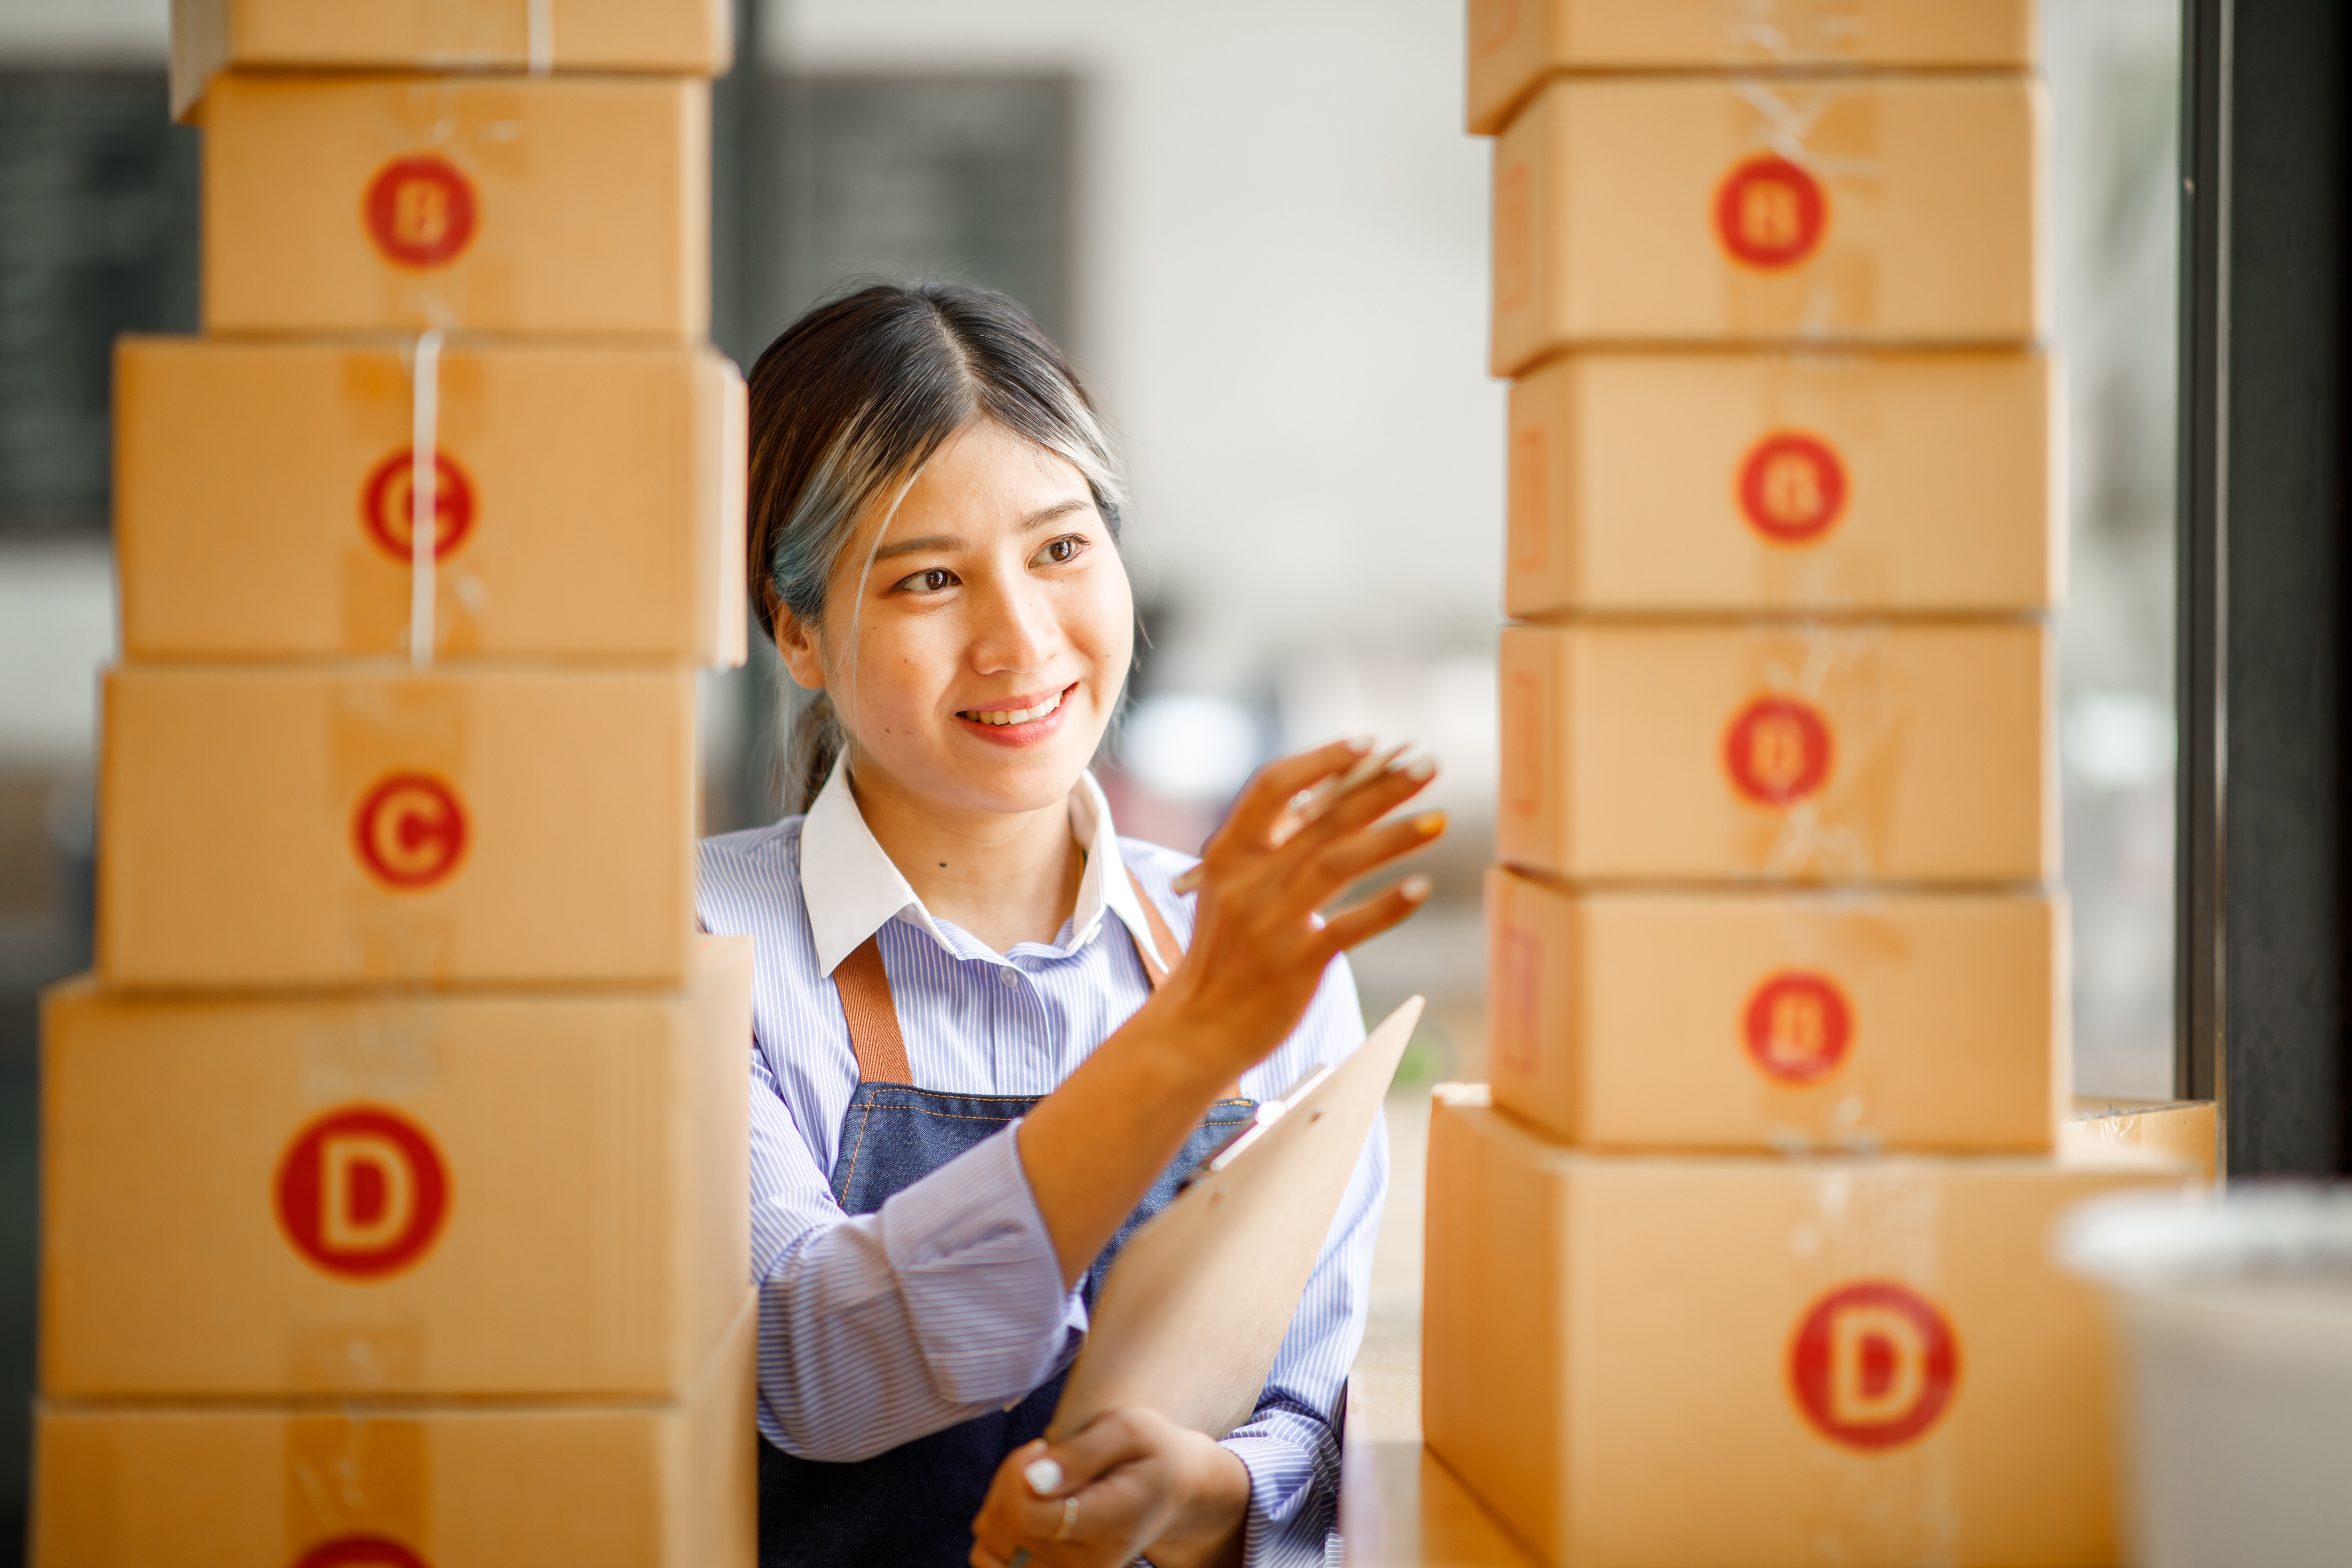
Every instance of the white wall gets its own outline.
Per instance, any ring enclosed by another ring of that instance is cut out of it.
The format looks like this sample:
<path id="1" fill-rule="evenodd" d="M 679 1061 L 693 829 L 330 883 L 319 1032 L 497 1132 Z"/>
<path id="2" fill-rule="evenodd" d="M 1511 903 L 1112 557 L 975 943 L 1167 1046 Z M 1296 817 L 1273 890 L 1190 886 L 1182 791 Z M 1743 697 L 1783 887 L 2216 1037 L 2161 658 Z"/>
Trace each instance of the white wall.
<path id="1" fill-rule="evenodd" d="M 95 754 L 98 685 L 100 669 L 116 656 L 114 592 L 110 552 L 100 542 L 0 545 L 0 771 L 56 768 L 87 769 Z"/>
<path id="2" fill-rule="evenodd" d="M 168 54 L 170 0 L 0 0 L 0 60 L 79 59 L 139 59 L 161 62 Z"/>
<path id="3" fill-rule="evenodd" d="M 1487 149 L 1461 132 L 1462 0 L 771 0 L 772 62 L 801 68 L 1068 68 L 1082 78 L 1077 354 L 1125 437 L 1137 490 L 1132 556 L 1140 586 L 1169 594 L 1181 616 L 1152 658 L 1162 687 L 1234 693 L 1276 682 L 1297 657 L 1330 651 L 1410 655 L 1487 649 L 1499 615 L 1504 388 L 1486 377 Z"/>
<path id="4" fill-rule="evenodd" d="M 2175 550 L 2173 461 L 2176 400 L 2179 5 L 2175 0 L 2046 0 L 2043 56 L 2053 103 L 2053 226 L 2057 346 L 2067 369 L 2071 591 L 2059 627 L 2066 868 L 2074 909 L 2075 1079 L 2082 1091 L 2159 1099 L 2171 1093 Z"/>

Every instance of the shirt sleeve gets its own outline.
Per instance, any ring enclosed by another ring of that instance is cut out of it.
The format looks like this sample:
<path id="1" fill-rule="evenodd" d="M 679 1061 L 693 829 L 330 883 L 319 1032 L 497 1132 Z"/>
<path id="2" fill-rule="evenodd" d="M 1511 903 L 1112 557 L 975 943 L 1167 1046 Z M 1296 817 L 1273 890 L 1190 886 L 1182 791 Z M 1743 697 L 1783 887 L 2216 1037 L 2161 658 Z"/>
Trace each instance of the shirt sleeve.
<path id="1" fill-rule="evenodd" d="M 1252 1568 L 1284 1568 L 1337 1561 L 1341 1447 L 1339 1420 L 1349 1373 L 1363 1338 L 1370 1267 L 1383 1209 L 1388 1170 L 1388 1143 L 1384 1120 L 1376 1119 L 1253 1416 L 1223 1440 L 1250 1471 L 1251 1497 L 1245 1529 L 1244 1561 Z M 1300 1033 L 1315 1032 L 1315 1060 L 1335 1061 L 1363 1040 L 1364 1032 L 1353 982 L 1343 959 L 1337 962 Z"/>
<path id="2" fill-rule="evenodd" d="M 840 1210 L 809 1142 L 800 1135 L 761 1050 L 753 1049 L 751 1087 L 754 1276 L 760 1289 L 760 1394 L 762 1428 L 788 1452 L 809 1460 L 861 1460 L 1024 1396 L 1074 1355 L 1086 1322 L 1081 1300 L 1063 1288 L 1059 1263 L 1019 1161 L 1013 1127 L 993 1136 L 891 1197 L 877 1214 L 851 1217 Z"/>

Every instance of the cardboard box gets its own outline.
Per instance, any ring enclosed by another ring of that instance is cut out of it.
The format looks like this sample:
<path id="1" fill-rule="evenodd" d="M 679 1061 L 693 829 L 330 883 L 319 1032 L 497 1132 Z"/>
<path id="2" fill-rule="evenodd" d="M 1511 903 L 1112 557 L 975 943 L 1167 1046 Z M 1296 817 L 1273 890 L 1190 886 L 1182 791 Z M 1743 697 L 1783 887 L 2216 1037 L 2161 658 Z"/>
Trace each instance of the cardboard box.
<path id="1" fill-rule="evenodd" d="M 743 382 L 731 363 L 711 350 L 511 342 L 453 345 L 439 360 L 435 429 L 436 650 L 444 655 L 620 658 L 740 665 L 745 652 Z M 299 658 L 406 654 L 415 544 L 413 367 L 394 342 L 131 337 L 117 351 L 115 528 L 124 649 L 131 658 Z"/>
<path id="2" fill-rule="evenodd" d="M 1545 76 L 1560 71 L 1738 70 L 1746 73 L 1813 68 L 2025 69 L 2035 62 L 2034 0 L 1745 0 L 1738 5 L 1709 0 L 1473 0 L 1468 7 L 1468 129 L 1480 135 L 1496 132 Z"/>
<path id="3" fill-rule="evenodd" d="M 2058 1130 L 2060 1157 L 2070 1160 L 2097 1160 L 2116 1148 L 2149 1151 L 2187 1163 L 2209 1186 L 2216 1180 L 2218 1165 L 2218 1120 L 2215 1101 L 2158 1101 L 2079 1096 Z"/>
<path id="4" fill-rule="evenodd" d="M 2071 1205 L 2116 1189 L 2182 1184 L 2180 1168 L 2152 1161 L 2091 1169 L 2031 1157 L 1785 1160 L 1587 1154 L 1561 1148 L 1486 1105 L 1482 1086 L 1440 1086 L 1431 1126 L 1423 1354 L 1425 1441 L 1508 1525 L 1556 1568 L 1767 1568 L 1893 1563 L 2106 1568 L 2116 1561 L 2110 1345 L 2094 1288 L 2063 1275 L 2045 1255 L 2050 1226 Z"/>
<path id="5" fill-rule="evenodd" d="M 2065 909 L 2044 893 L 1853 890 L 1775 892 L 1574 891 L 1496 868 L 1486 880 L 1491 1040 L 1488 1059 L 1496 1103 L 1570 1143 L 1600 1147 L 1787 1152 L 1809 1149 L 2047 1152 L 2067 1100 L 2069 1055 Z"/>
<path id="6" fill-rule="evenodd" d="M 2013 344 L 2039 338 L 2050 319 L 2042 233 L 2046 105 L 2039 84 L 2024 77 L 1893 77 L 1829 75 L 1753 79 L 1560 79 L 1545 87 L 1496 144 L 1493 371 L 1506 376 L 1561 348 L 1606 344 L 1825 342 Z"/>
<path id="7" fill-rule="evenodd" d="M 751 940 L 703 937 L 686 991 L 139 1000 L 106 994 L 86 977 L 50 991 L 45 1005 L 42 1389 L 69 1398 L 255 1396 L 680 1397 L 739 1304 L 750 1267 L 745 1049 L 750 1037 Z"/>
<path id="8" fill-rule="evenodd" d="M 1572 880 L 2042 882 L 2055 879 L 2058 858 L 2048 633 L 2034 623 L 1582 624 L 1506 628 L 1500 641 L 1502 782 L 1496 857 L 1506 863 Z"/>
<path id="9" fill-rule="evenodd" d="M 313 0 L 173 0 L 172 10 L 171 109 L 175 118 L 189 118 L 213 78 L 224 69 L 346 70 L 365 68 L 404 68 L 442 72 L 543 69 L 713 75 L 726 72 L 732 56 L 732 11 L 722 0 L 373 0 L 366 5 L 320 5 Z"/>
<path id="10" fill-rule="evenodd" d="M 2065 532 L 2054 364 L 2036 353 L 1570 353 L 1515 383 L 1510 396 L 1507 613 L 1523 619 L 1575 612 L 1780 612 L 2012 613 L 2056 608 L 2062 597 Z"/>
<path id="11" fill-rule="evenodd" d="M 751 1568 L 756 1559 L 755 1306 L 739 1295 L 742 1305 L 688 1397 L 676 1404 L 398 1405 L 79 1405 L 44 1399 L 36 1405 L 30 1560 L 40 1568 Z"/>
<path id="12" fill-rule="evenodd" d="M 306 986 L 425 983 L 672 985 L 685 973 L 692 925 L 695 677 L 684 667 L 577 672 L 440 668 L 421 675 L 389 664 L 301 667 L 121 666 L 106 677 L 100 789 L 99 971 L 114 988 Z"/>
<path id="13" fill-rule="evenodd" d="M 321 333 L 378 330 L 597 334 L 695 342 L 708 331 L 709 252 L 708 83 L 685 79 L 278 77 L 219 77 L 207 96 L 203 151 L 202 315 L 206 331 Z"/>

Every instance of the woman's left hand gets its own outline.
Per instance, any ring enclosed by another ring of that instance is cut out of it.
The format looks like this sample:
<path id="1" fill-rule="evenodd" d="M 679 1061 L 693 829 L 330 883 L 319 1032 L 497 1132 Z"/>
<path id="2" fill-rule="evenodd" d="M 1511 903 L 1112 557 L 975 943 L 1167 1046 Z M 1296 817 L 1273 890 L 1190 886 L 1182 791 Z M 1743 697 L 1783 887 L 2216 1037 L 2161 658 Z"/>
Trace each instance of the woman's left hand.
<path id="1" fill-rule="evenodd" d="M 1121 1568 L 1148 1551 L 1156 1568 L 1211 1568 L 1242 1562 L 1243 1530 L 1250 1495 L 1248 1472 L 1238 1458 L 1206 1436 L 1177 1426 L 1152 1410 L 1134 1407 L 1104 1415 L 1059 1445 L 1036 1440 L 1015 1450 L 1002 1463 L 973 1527 L 972 1568 L 1010 1568 L 1017 1558 L 1025 1568 Z"/>

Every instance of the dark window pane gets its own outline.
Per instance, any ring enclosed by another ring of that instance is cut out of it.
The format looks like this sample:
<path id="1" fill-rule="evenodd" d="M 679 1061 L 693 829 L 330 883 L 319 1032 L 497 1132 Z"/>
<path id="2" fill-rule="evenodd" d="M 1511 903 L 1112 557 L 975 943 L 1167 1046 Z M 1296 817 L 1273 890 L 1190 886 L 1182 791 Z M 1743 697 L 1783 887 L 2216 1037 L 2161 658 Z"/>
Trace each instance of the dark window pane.
<path id="1" fill-rule="evenodd" d="M 777 124 L 783 210 L 776 226 L 771 313 L 779 326 L 842 282 L 863 276 L 952 279 L 991 286 L 1017 298 L 1066 348 L 1070 321 L 1069 168 L 1074 93 L 1069 81 L 1050 78 L 871 78 L 800 77 L 780 85 Z"/>
<path id="2" fill-rule="evenodd" d="M 197 321 L 197 148 L 194 132 L 171 124 L 162 74 L 0 73 L 0 535 L 104 529 L 109 510 L 110 363 L 113 340 L 126 331 L 193 331 Z"/>

